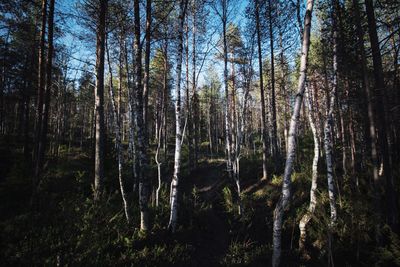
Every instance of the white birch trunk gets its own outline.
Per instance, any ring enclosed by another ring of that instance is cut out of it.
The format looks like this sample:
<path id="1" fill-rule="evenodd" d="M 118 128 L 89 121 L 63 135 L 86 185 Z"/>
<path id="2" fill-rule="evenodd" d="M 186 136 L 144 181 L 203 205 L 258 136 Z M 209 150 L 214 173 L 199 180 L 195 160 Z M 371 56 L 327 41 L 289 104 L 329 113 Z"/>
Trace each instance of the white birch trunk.
<path id="1" fill-rule="evenodd" d="M 181 84 L 182 57 L 183 47 L 183 28 L 188 0 L 181 0 L 180 5 L 179 25 L 178 34 L 178 44 L 177 67 L 177 73 L 176 86 L 175 90 L 176 96 L 175 112 L 176 126 L 175 151 L 174 167 L 174 171 L 171 183 L 170 190 L 170 216 L 168 228 L 173 232 L 175 232 L 177 224 L 178 208 L 178 189 L 180 169 L 181 159 L 181 141 L 182 135 L 180 119 L 181 121 Z"/>
<path id="2" fill-rule="evenodd" d="M 308 55 L 310 42 L 311 19 L 314 0 L 307 0 L 307 6 L 304 21 L 304 34 L 302 44 L 302 49 L 300 65 L 300 74 L 298 83 L 298 87 L 293 114 L 290 122 L 288 142 L 288 150 L 283 180 L 281 197 L 277 204 L 274 212 L 273 233 L 273 247 L 272 266 L 279 266 L 281 253 L 281 234 L 283 215 L 284 211 L 287 207 L 291 196 L 290 194 L 291 176 L 295 157 L 296 147 L 297 125 L 300 115 L 300 111 L 304 93 L 306 76 Z"/>
<path id="3" fill-rule="evenodd" d="M 333 117 L 334 107 L 336 99 L 337 89 L 338 84 L 337 83 L 337 32 L 336 25 L 335 14 L 332 14 L 333 18 L 333 72 L 332 89 L 329 93 L 329 108 L 326 121 L 324 127 L 324 146 L 326 158 L 327 174 L 328 189 L 329 199 L 331 214 L 331 226 L 336 222 L 337 216 L 335 194 L 334 181 L 333 158 Z"/>
<path id="4" fill-rule="evenodd" d="M 314 213 L 317 202 L 316 195 L 317 185 L 318 169 L 319 153 L 320 153 L 318 133 L 314 117 L 313 118 L 314 111 L 314 107 L 312 103 L 312 98 L 309 91 L 308 87 L 306 87 L 305 92 L 306 101 L 305 102 L 308 109 L 308 118 L 313 136 L 314 146 L 314 154 L 312 166 L 312 180 L 310 194 L 310 203 L 307 212 L 303 216 L 299 224 L 300 233 L 299 244 L 299 249 L 304 252 L 304 246 L 306 239 L 306 227 L 311 218 Z"/>
<path id="5" fill-rule="evenodd" d="M 117 157 L 118 165 L 118 177 L 123 204 L 125 214 L 128 224 L 130 223 L 129 206 L 128 207 L 127 195 L 122 175 L 123 161 L 122 149 L 121 140 L 121 119 L 115 99 L 113 90 L 112 79 L 113 81 L 112 71 L 109 53 L 108 43 L 106 37 L 106 47 L 107 59 L 109 71 L 109 92 L 111 103 L 112 111 L 114 119 L 114 127 L 116 142 Z"/>
<path id="6" fill-rule="evenodd" d="M 230 102 L 231 102 L 229 93 L 228 82 L 228 58 L 226 29 L 227 25 L 227 0 L 222 0 L 222 15 L 221 17 L 223 29 L 223 47 L 224 69 L 224 80 L 225 104 L 225 139 L 227 167 L 228 176 L 231 177 L 232 175 L 232 167 L 231 134 L 231 125 L 229 112 L 230 110 Z"/>
<path id="7" fill-rule="evenodd" d="M 157 120 L 160 120 L 157 132 L 157 147 L 155 155 L 155 159 L 157 166 L 157 177 L 158 185 L 156 191 L 156 197 L 155 195 L 156 201 L 156 207 L 160 206 L 159 205 L 159 194 L 161 187 L 161 182 L 162 184 L 161 177 L 161 163 L 159 160 L 159 155 L 161 147 L 162 135 L 162 133 L 165 121 L 163 115 L 165 111 L 164 108 L 165 108 L 165 104 L 163 102 L 160 116 L 157 117 Z"/>

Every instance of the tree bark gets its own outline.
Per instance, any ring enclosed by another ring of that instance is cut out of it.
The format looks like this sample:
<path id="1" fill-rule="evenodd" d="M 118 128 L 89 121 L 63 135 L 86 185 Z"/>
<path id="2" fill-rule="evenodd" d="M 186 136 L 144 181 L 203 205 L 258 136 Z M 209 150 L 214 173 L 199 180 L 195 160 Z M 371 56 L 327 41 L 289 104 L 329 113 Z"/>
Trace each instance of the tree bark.
<path id="1" fill-rule="evenodd" d="M 300 74 L 298 84 L 298 88 L 292 117 L 290 123 L 288 143 L 288 151 L 285 166 L 281 196 L 277 204 L 274 212 L 273 233 L 273 247 L 272 266 L 279 266 L 281 253 L 281 234 L 283 215 L 285 209 L 287 209 L 290 200 L 291 192 L 290 194 L 291 178 L 296 151 L 297 123 L 300 117 L 300 112 L 305 88 L 305 84 L 307 68 L 307 64 L 310 41 L 311 20 L 314 1 L 312 0 L 307 0 L 307 6 L 304 19 L 304 31 L 302 43 L 302 50 L 300 64 Z"/>
<path id="2" fill-rule="evenodd" d="M 305 253 L 306 229 L 308 223 L 312 217 L 314 213 L 317 202 L 316 195 L 317 186 L 318 170 L 319 152 L 320 152 L 318 132 L 314 117 L 315 112 L 309 88 L 308 89 L 308 85 L 305 90 L 305 104 L 308 109 L 308 118 L 311 130 L 313 135 L 314 147 L 314 154 L 312 166 L 312 174 L 310 196 L 310 203 L 307 212 L 303 216 L 299 224 L 300 235 L 299 240 L 299 248 L 301 252 Z"/>
<path id="3" fill-rule="evenodd" d="M 96 76 L 95 99 L 95 171 L 95 189 L 94 196 L 95 200 L 99 200 L 103 191 L 104 169 L 104 144 L 105 138 L 104 109 L 104 71 L 105 49 L 105 29 L 107 6 L 107 0 L 100 0 L 100 12 L 98 17 L 96 39 Z"/>
<path id="4" fill-rule="evenodd" d="M 149 212 L 148 208 L 149 192 L 149 182 L 145 175 L 147 172 L 147 157 L 146 132 L 145 128 L 146 126 L 143 119 L 143 104 L 144 100 L 142 82 L 142 51 L 140 43 L 140 11 L 139 0 L 134 0 L 134 31 L 135 37 L 134 42 L 135 50 L 134 54 L 135 66 L 135 89 L 136 107 L 135 118 L 137 129 L 137 134 L 138 162 L 139 168 L 138 172 L 139 190 L 140 227 L 141 231 L 147 231 L 149 228 Z"/>
<path id="5" fill-rule="evenodd" d="M 121 115 L 119 111 L 118 106 L 115 100 L 113 85 L 113 79 L 111 63 L 110 59 L 108 42 L 106 38 L 106 44 L 107 60 L 109 71 L 109 93 L 114 122 L 115 142 L 115 146 L 117 151 L 118 173 L 118 179 L 120 186 L 121 195 L 123 203 L 123 207 L 128 225 L 131 221 L 129 212 L 128 197 L 125 186 L 124 180 L 122 175 L 123 163 L 123 155 L 122 146 L 121 139 L 122 141 L 121 134 Z"/>
<path id="6" fill-rule="evenodd" d="M 376 136 L 375 117 L 372 99 L 372 95 L 370 81 L 368 75 L 367 63 L 367 59 L 364 44 L 364 32 L 362 27 L 360 13 L 360 9 L 358 0 L 353 0 L 353 4 L 355 13 L 355 18 L 358 40 L 358 51 L 360 55 L 361 63 L 361 70 L 362 74 L 364 91 L 367 99 L 367 103 L 369 130 L 370 142 L 372 169 L 373 167 L 372 173 L 374 185 L 374 199 L 375 211 L 378 215 L 378 221 L 381 217 L 380 196 L 380 192 L 381 180 L 378 173 L 379 167 L 377 147 L 376 140 Z"/>
<path id="7" fill-rule="evenodd" d="M 176 83 L 175 92 L 176 96 L 175 113 L 176 127 L 175 148 L 174 171 L 171 183 L 170 190 L 170 217 L 168 227 L 172 232 L 175 232 L 177 226 L 178 210 L 178 190 L 180 170 L 181 158 L 181 141 L 182 137 L 181 124 L 181 77 L 182 65 L 183 43 L 183 29 L 188 0 L 181 0 L 180 3 L 179 24 L 178 33 L 178 47 L 177 64 Z"/>
<path id="8" fill-rule="evenodd" d="M 197 111 L 197 103 L 196 101 L 197 97 L 197 93 L 196 86 L 197 88 L 196 71 L 196 30 L 197 32 L 196 15 L 196 2 L 198 1 L 193 1 L 193 13 L 192 11 L 193 18 L 192 41 L 192 89 L 193 101 L 192 99 L 193 107 L 194 111 Z M 192 129 L 192 134 L 194 130 L 194 134 L 193 136 L 194 152 L 194 169 L 198 168 L 197 167 L 198 161 L 198 144 L 199 140 L 198 135 L 199 129 L 198 120 L 199 116 L 198 112 L 193 112 L 192 116 L 191 116 L 193 120 L 191 125 L 193 130 Z"/>
<path id="9" fill-rule="evenodd" d="M 384 91 L 384 81 L 382 61 L 378 38 L 377 34 L 375 14 L 372 0 L 365 0 L 366 12 L 367 13 L 368 27 L 369 34 L 372 52 L 373 65 L 375 84 L 374 95 L 377 115 L 379 119 L 377 122 L 378 132 L 378 139 L 383 166 L 384 171 L 383 175 L 386 181 L 387 207 L 387 220 L 390 226 L 393 228 L 397 227 L 399 222 L 396 196 L 395 195 L 393 178 L 392 173 L 391 161 L 389 153 L 389 146 L 387 136 L 387 131 L 385 107 L 383 99 Z"/>
<path id="10" fill-rule="evenodd" d="M 151 35 L 152 13 L 152 1 L 150 0 L 146 0 L 146 18 L 145 41 L 145 58 L 144 79 L 143 77 L 144 82 L 143 86 L 144 104 L 143 115 L 145 127 L 145 141 L 147 145 L 149 141 L 148 138 L 148 130 L 147 126 L 148 118 L 148 110 L 149 78 L 149 68 L 150 64 L 151 44 Z"/>
<path id="11" fill-rule="evenodd" d="M 46 67 L 46 85 L 44 99 L 42 116 L 43 116 L 42 120 L 41 120 L 39 141 L 38 148 L 38 152 L 35 170 L 36 182 L 36 186 L 37 186 L 43 167 L 46 147 L 47 139 L 48 120 L 50 107 L 50 103 L 52 84 L 52 63 L 53 55 L 54 47 L 53 49 L 54 15 L 54 10 L 55 0 L 50 0 L 49 8 L 48 27 L 48 49 Z"/>
<path id="12" fill-rule="evenodd" d="M 38 154 L 40 134 L 42 121 L 43 103 L 44 90 L 45 82 L 45 39 L 46 31 L 47 9 L 47 0 L 42 0 L 41 15 L 41 26 L 39 47 L 38 64 L 38 93 L 36 101 L 37 108 L 36 111 L 35 138 L 35 144 L 33 149 L 32 160 L 34 164 L 34 173 L 36 173 L 36 163 Z M 34 175 L 33 188 L 37 187 L 36 186 L 36 175 Z"/>
<path id="13" fill-rule="evenodd" d="M 260 17 L 259 12 L 260 0 L 257 0 L 256 5 L 255 13 L 256 17 L 256 29 L 257 35 L 258 55 L 259 75 L 260 83 L 260 87 L 261 109 L 261 125 L 262 143 L 263 161 L 262 159 L 263 171 L 263 179 L 267 179 L 267 150 L 266 117 L 265 102 L 264 87 L 263 78 L 262 53 L 261 40 Z"/>
<path id="14" fill-rule="evenodd" d="M 271 119 L 272 125 L 272 134 L 271 138 L 272 144 L 272 152 L 274 160 L 275 172 L 278 168 L 279 164 L 278 159 L 279 161 L 278 152 L 278 146 L 277 137 L 278 139 L 277 130 L 276 110 L 275 93 L 275 83 L 274 50 L 274 43 L 273 28 L 273 24 L 272 5 L 271 0 L 268 0 L 269 31 L 270 47 L 271 73 L 271 103 L 272 115 Z"/>
<path id="15" fill-rule="evenodd" d="M 328 190 L 331 215 L 331 227 L 336 223 L 337 216 L 335 194 L 335 184 L 333 160 L 333 139 L 334 117 L 333 119 L 334 108 L 336 101 L 337 89 L 338 85 L 337 78 L 337 33 L 337 24 L 335 10 L 335 6 L 332 13 L 333 27 L 333 68 L 332 87 L 329 93 L 327 101 L 328 107 L 329 107 L 324 127 L 324 147 L 326 159 L 327 173 Z M 336 2 L 337 1 L 333 0 L 333 5 L 336 6 Z"/>

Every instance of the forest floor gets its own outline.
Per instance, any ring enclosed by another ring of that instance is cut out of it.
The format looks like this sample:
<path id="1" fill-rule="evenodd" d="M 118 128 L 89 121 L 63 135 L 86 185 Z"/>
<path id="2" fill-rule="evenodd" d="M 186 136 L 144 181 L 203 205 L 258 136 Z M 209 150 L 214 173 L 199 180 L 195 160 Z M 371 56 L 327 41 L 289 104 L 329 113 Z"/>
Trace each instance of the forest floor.
<path id="1" fill-rule="evenodd" d="M 79 206 L 85 207 L 83 198 L 77 196 L 91 197 L 91 162 L 89 156 L 78 152 L 64 153 L 58 160 L 50 159 L 47 164 L 46 171 L 41 183 L 40 197 L 34 212 L 31 208 L 30 204 L 31 192 L 31 182 L 27 164 L 21 152 L 3 147 L 0 161 L 3 165 L 0 180 L 0 220 L 1 254 L 9 259 L 5 263 L 41 263 L 44 258 L 48 263 L 60 258 L 59 253 L 60 247 L 71 246 L 67 244 L 57 244 L 54 249 L 52 243 L 68 243 L 72 240 L 64 240 L 65 235 L 77 235 L 73 238 L 75 242 L 82 233 L 82 227 L 70 226 L 65 225 L 84 222 L 74 217 L 88 216 L 79 212 Z M 181 252 L 184 258 L 179 264 L 179 259 L 173 258 L 165 262 L 154 261 L 155 265 L 162 266 L 174 265 L 183 266 L 190 262 L 190 266 L 222 266 L 236 264 L 256 266 L 254 260 L 265 263 L 265 255 L 250 256 L 244 261 L 243 254 L 253 254 L 252 249 L 260 242 L 252 240 L 248 233 L 244 234 L 250 225 L 245 225 L 249 220 L 241 222 L 237 213 L 236 192 L 232 182 L 228 180 L 223 159 L 201 160 L 197 169 L 182 177 L 182 208 L 180 216 L 181 226 L 174 236 L 165 230 L 165 225 L 161 225 L 146 237 L 139 237 L 137 241 L 132 241 L 132 247 L 139 250 L 167 248 L 166 253 L 177 253 L 169 257 L 178 257 Z M 119 197 L 110 192 L 111 206 L 106 212 L 109 217 L 116 213 L 123 219 Z M 243 190 L 248 194 L 254 193 L 261 183 L 256 181 L 243 183 Z M 167 223 L 168 211 L 166 204 L 160 216 L 153 207 L 154 221 L 161 216 L 159 224 Z M 118 191 L 116 181 L 108 181 L 108 186 Z M 178 246 L 183 251 L 173 252 L 167 250 Z M 63 257 L 65 262 L 70 262 L 66 253 Z M 264 249 L 269 250 L 270 244 L 264 244 Z M 58 238 L 58 232 L 67 232 Z M 49 241 L 44 238 L 57 239 L 59 241 Z M 168 187 L 168 179 L 166 179 L 164 188 Z M 120 260 L 124 264 L 130 260 Z M 47 247 L 42 247 L 45 243 Z"/>
<path id="2" fill-rule="evenodd" d="M 34 208 L 30 207 L 31 181 L 28 161 L 24 160 L 21 150 L 11 148 L 3 143 L 0 147 L 0 256 L 2 266 L 33 265 L 108 266 L 112 265 L 133 266 L 265 266 L 270 264 L 272 248 L 272 220 L 273 208 L 280 194 L 281 178 L 277 175 L 268 181 L 259 179 L 261 171 L 258 159 L 242 159 L 241 164 L 241 177 L 243 214 L 238 215 L 238 199 L 234 182 L 228 179 L 223 159 L 202 159 L 195 170 L 188 172 L 187 166 L 182 166 L 179 223 L 176 233 L 170 233 L 166 228 L 169 216 L 168 190 L 171 170 L 164 172 L 159 207 L 150 205 L 153 228 L 145 235 L 138 230 L 138 212 L 137 195 L 131 191 L 129 201 L 134 223 L 127 224 L 123 213 L 118 181 L 113 158 L 106 160 L 106 196 L 101 204 L 92 202 L 92 163 L 90 156 L 78 150 L 64 151 L 57 160 L 49 158 L 40 187 L 40 196 Z M 310 241 L 307 245 L 313 261 L 303 262 L 296 248 L 298 240 L 298 222 L 308 203 L 309 182 L 307 172 L 295 172 L 294 176 L 292 208 L 287 212 L 282 239 L 283 248 L 282 259 L 285 266 L 298 266 L 302 264 L 309 266 L 320 266 L 327 262 L 325 221 L 327 217 L 328 200 L 323 192 L 319 196 L 323 204 L 317 211 L 314 223 L 310 224 Z M 357 241 L 366 231 L 361 229 L 363 220 L 347 228 L 341 228 L 341 237 L 335 237 L 336 264 L 356 265 L 360 260 L 371 261 L 369 255 L 371 247 L 367 241 Z M 368 206 L 360 202 L 357 210 L 343 205 L 341 212 L 343 217 L 353 215 L 355 211 L 364 214 Z M 391 260 L 396 258 L 395 250 L 388 246 L 391 254 Z M 127 182 L 128 188 L 132 188 L 132 183 Z M 125 177 L 130 177 L 127 170 Z"/>

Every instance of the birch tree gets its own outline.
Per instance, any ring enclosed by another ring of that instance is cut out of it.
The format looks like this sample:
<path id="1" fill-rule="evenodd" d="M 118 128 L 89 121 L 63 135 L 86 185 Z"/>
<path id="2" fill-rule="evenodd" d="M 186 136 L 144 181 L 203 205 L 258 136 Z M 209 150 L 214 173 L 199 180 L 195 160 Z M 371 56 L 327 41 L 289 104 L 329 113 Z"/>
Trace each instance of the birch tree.
<path id="1" fill-rule="evenodd" d="M 306 228 L 308 223 L 311 219 L 314 213 L 316 206 L 317 202 L 316 193 L 317 188 L 318 168 L 318 164 L 320 151 L 319 142 L 319 132 L 316 125 L 315 120 L 315 108 L 312 102 L 312 97 L 309 88 L 306 84 L 305 93 L 305 104 L 308 109 L 308 119 L 312 133 L 313 137 L 314 147 L 314 154 L 312 164 L 312 175 L 311 179 L 310 200 L 309 206 L 306 212 L 301 219 L 299 225 L 300 234 L 299 241 L 299 247 L 300 251 L 305 252 Z"/>
<path id="2" fill-rule="evenodd" d="M 140 220 L 140 229 L 146 232 L 149 228 L 149 212 L 148 208 L 149 188 L 149 182 L 146 176 L 147 171 L 147 153 L 146 136 L 145 125 L 143 117 L 143 104 L 144 100 L 143 97 L 142 74 L 142 60 L 141 35 L 140 12 L 139 0 L 134 0 L 134 50 L 135 72 L 135 86 L 134 90 L 135 102 L 135 115 L 134 119 L 137 127 L 137 145 L 138 169 L 137 178 L 139 185 L 139 198 Z"/>
<path id="3" fill-rule="evenodd" d="M 300 74 L 298 82 L 298 86 L 293 113 L 291 118 L 289 130 L 288 145 L 287 157 L 285 165 L 285 169 L 283 178 L 282 191 L 281 196 L 274 211 L 273 230 L 273 245 L 272 266 L 279 266 L 281 254 L 281 239 L 282 223 L 284 210 L 288 208 L 291 195 L 290 189 L 291 183 L 291 177 L 295 157 L 296 149 L 297 123 L 300 117 L 300 113 L 305 87 L 308 55 L 310 42 L 311 24 L 312 13 L 314 2 L 313 0 L 307 0 L 307 5 L 304 20 L 304 29 L 301 52 L 300 67 Z"/>
<path id="4" fill-rule="evenodd" d="M 333 5 L 332 15 L 333 27 L 332 37 L 333 45 L 333 68 L 332 87 L 327 96 L 328 97 L 327 102 L 328 109 L 327 116 L 326 120 L 324 124 L 324 147 L 326 160 L 327 174 L 328 190 L 330 207 L 331 215 L 331 226 L 336 223 L 337 216 L 335 195 L 335 191 L 333 159 L 333 137 L 334 117 L 333 119 L 334 112 L 334 108 L 336 101 L 337 89 L 338 85 L 337 52 L 338 40 L 337 25 L 335 9 L 336 4 L 335 0 L 332 1 Z"/>
<path id="5" fill-rule="evenodd" d="M 181 122 L 181 77 L 182 65 L 183 43 L 183 30 L 185 19 L 186 9 L 187 11 L 188 0 L 180 0 L 180 8 L 178 20 L 179 25 L 178 28 L 178 48 L 177 61 L 176 80 L 175 93 L 176 97 L 175 102 L 175 119 L 176 127 L 175 146 L 174 169 L 173 175 L 170 188 L 170 217 L 168 227 L 172 232 L 175 232 L 177 226 L 178 210 L 178 190 L 181 160 L 181 141 L 182 137 Z"/>
<path id="6" fill-rule="evenodd" d="M 129 212 L 129 207 L 127 198 L 128 198 L 127 192 L 125 186 L 125 182 L 122 175 L 123 167 L 123 153 L 122 149 L 121 126 L 121 113 L 115 100 L 113 85 L 113 76 L 111 63 L 108 43 L 107 36 L 106 39 L 106 45 L 107 63 L 109 70 L 109 93 L 114 123 L 115 141 L 115 145 L 117 154 L 118 174 L 118 178 L 123 205 L 124 210 L 126 219 L 129 224 L 131 220 Z M 121 79 L 119 82 L 122 83 Z M 120 90 L 123 88 L 121 86 Z"/>

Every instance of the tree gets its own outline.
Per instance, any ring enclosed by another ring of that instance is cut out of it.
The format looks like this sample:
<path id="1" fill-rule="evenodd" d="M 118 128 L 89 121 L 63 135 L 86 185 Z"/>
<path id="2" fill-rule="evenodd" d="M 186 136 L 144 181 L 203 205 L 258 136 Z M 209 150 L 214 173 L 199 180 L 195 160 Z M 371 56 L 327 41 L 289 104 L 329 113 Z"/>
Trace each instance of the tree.
<path id="1" fill-rule="evenodd" d="M 36 111 L 35 136 L 35 145 L 33 151 L 33 162 L 37 161 L 38 152 L 39 148 L 39 140 L 41 136 L 40 130 L 41 132 L 43 105 L 43 99 L 45 79 L 45 39 L 46 31 L 47 9 L 47 0 L 42 0 L 41 15 L 41 22 L 40 41 L 39 45 L 38 68 L 38 93 L 36 102 L 37 106 Z M 33 189 L 35 189 L 37 183 L 38 177 L 34 174 L 33 185 Z M 34 170 L 36 174 L 36 164 Z"/>
<path id="2" fill-rule="evenodd" d="M 139 168 L 138 172 L 139 190 L 140 223 L 140 229 L 146 232 L 149 228 L 149 213 L 148 209 L 149 187 L 149 182 L 146 176 L 147 168 L 147 149 L 146 140 L 147 140 L 145 128 L 146 126 L 143 117 L 143 105 L 144 101 L 143 97 L 142 74 L 142 53 L 140 41 L 141 36 L 140 29 L 141 28 L 140 21 L 140 13 L 139 0 L 134 0 L 134 41 L 135 79 L 135 83 L 134 94 L 136 99 L 135 114 L 135 120 L 137 127 L 137 137 L 138 159 Z"/>
<path id="3" fill-rule="evenodd" d="M 273 12 L 272 14 L 273 7 L 271 1 L 272 0 L 268 0 L 268 12 L 269 28 L 270 50 L 271 70 L 270 74 L 271 86 L 271 100 L 272 118 L 271 116 L 272 124 L 272 134 L 271 138 L 272 144 L 272 152 L 274 160 L 275 165 L 275 169 L 277 169 L 278 163 L 278 157 L 277 126 L 276 111 L 276 107 L 275 82 L 275 74 L 274 51 L 274 43 L 273 20 Z"/>
<path id="4" fill-rule="evenodd" d="M 333 226 L 336 222 L 337 216 L 335 194 L 334 172 L 333 165 L 333 136 L 334 120 L 333 116 L 336 99 L 338 85 L 337 48 L 338 44 L 338 40 L 337 23 L 335 10 L 337 10 L 335 6 L 337 3 L 333 0 L 332 18 L 332 22 L 333 58 L 333 70 L 332 87 L 326 99 L 327 103 L 328 111 L 327 117 L 324 126 L 324 146 L 326 159 L 327 171 L 327 178 L 328 186 L 329 198 L 331 213 L 331 225 Z"/>
<path id="5" fill-rule="evenodd" d="M 308 109 L 308 118 L 313 137 L 314 147 L 314 155 L 312 165 L 312 173 L 310 195 L 310 203 L 308 208 L 306 212 L 301 219 L 299 223 L 300 236 L 299 239 L 299 248 L 301 252 L 305 253 L 306 229 L 308 223 L 314 214 L 317 203 L 316 195 L 318 174 L 318 166 L 320 149 L 319 144 L 319 135 L 316 123 L 315 122 L 315 109 L 310 92 L 309 88 L 306 84 L 305 93 L 305 104 Z"/>
<path id="6" fill-rule="evenodd" d="M 298 82 L 298 89 L 293 112 L 290 123 L 288 143 L 288 149 L 282 187 L 282 193 L 274 211 L 273 234 L 273 247 L 272 266 L 279 266 L 281 251 L 281 231 L 282 227 L 283 213 L 289 204 L 290 198 L 290 194 L 291 176 L 293 168 L 293 164 L 295 156 L 296 148 L 297 123 L 300 116 L 300 111 L 304 93 L 307 68 L 307 64 L 310 41 L 311 24 L 311 20 L 314 1 L 312 0 L 308 0 L 304 21 L 304 31 L 302 40 L 302 44 L 300 64 L 300 74 Z"/>
<path id="7" fill-rule="evenodd" d="M 367 104 L 368 118 L 369 128 L 368 126 L 369 134 L 370 148 L 372 168 L 372 174 L 374 185 L 374 198 L 375 210 L 378 214 L 379 219 L 381 212 L 380 199 L 380 189 L 381 183 L 380 178 L 378 172 L 379 167 L 376 137 L 375 117 L 373 105 L 372 100 L 372 95 L 370 81 L 368 75 L 367 63 L 367 59 L 363 39 L 364 41 L 364 32 L 361 23 L 360 13 L 360 9 L 358 0 L 353 0 L 354 12 L 354 17 L 356 25 L 357 36 L 358 42 L 358 49 L 361 61 L 361 70 L 363 85 L 364 92 L 367 99 Z"/>
<path id="8" fill-rule="evenodd" d="M 257 36 L 258 54 L 259 75 L 260 77 L 260 87 L 261 109 L 261 123 L 263 154 L 263 163 L 262 161 L 263 169 L 263 179 L 267 179 L 267 137 L 266 121 L 265 100 L 264 92 L 263 73 L 262 50 L 261 44 L 261 40 L 260 17 L 259 13 L 260 5 L 260 1 L 258 0 L 257 1 L 255 9 L 256 27 Z"/>
<path id="9" fill-rule="evenodd" d="M 189 0 L 180 0 L 180 8 L 178 20 L 179 25 L 178 30 L 178 48 L 177 61 L 176 80 L 175 95 L 176 93 L 175 106 L 175 121 L 176 127 L 175 146 L 174 169 L 173 175 L 170 188 L 170 217 L 168 227 L 172 232 L 175 232 L 177 226 L 178 210 L 178 190 L 181 160 L 181 141 L 182 137 L 181 122 L 181 75 L 182 65 L 183 43 L 183 30 L 188 1 Z"/>
<path id="10" fill-rule="evenodd" d="M 152 24 L 152 1 L 150 0 L 146 0 L 146 18 L 145 41 L 145 62 L 144 75 L 143 79 L 144 81 L 143 85 L 144 105 L 143 113 L 144 121 L 145 125 L 148 121 L 148 100 L 149 88 L 148 90 L 149 84 L 149 67 L 150 63 L 151 45 L 151 36 L 152 28 L 151 30 Z M 145 135 L 146 139 L 145 142 L 148 143 L 148 139 L 147 141 L 148 136 L 147 125 L 145 127 Z"/>
<path id="11" fill-rule="evenodd" d="M 121 130 L 121 109 L 119 109 L 114 97 L 113 80 L 112 70 L 109 50 L 107 38 L 106 36 L 106 46 L 107 62 L 109 70 L 109 94 L 111 102 L 111 106 L 113 115 L 115 136 L 115 146 L 117 151 L 118 173 L 118 177 L 123 205 L 124 210 L 126 219 L 129 225 L 131 220 L 129 210 L 127 191 L 125 185 L 125 181 L 123 177 L 122 171 L 123 167 L 123 158 Z M 122 82 L 120 79 L 120 85 Z M 123 88 L 121 86 L 120 90 Z"/>
<path id="12" fill-rule="evenodd" d="M 38 153 L 36 163 L 35 173 L 36 179 L 37 184 L 40 176 L 43 168 L 46 146 L 47 141 L 48 123 L 49 112 L 50 106 L 50 102 L 52 87 L 52 83 L 53 53 L 54 49 L 53 44 L 54 20 L 54 10 L 55 0 L 50 0 L 49 10 L 48 25 L 48 47 L 46 67 L 46 85 L 44 99 L 42 116 L 40 128 L 40 134 L 38 148 Z"/>
<path id="13" fill-rule="evenodd" d="M 94 169 L 95 176 L 95 189 L 94 195 L 96 200 L 100 199 L 103 190 L 104 172 L 104 144 L 105 140 L 104 109 L 104 75 L 105 41 L 106 15 L 108 3 L 107 0 L 100 0 L 99 13 L 97 20 L 96 41 L 96 76 L 95 99 L 95 171 Z"/>
<path id="14" fill-rule="evenodd" d="M 388 210 L 387 215 L 388 224 L 393 228 L 397 227 L 399 222 L 398 216 L 397 203 L 394 190 L 394 185 L 392 173 L 391 161 L 389 153 L 389 147 L 387 137 L 387 125 L 384 101 L 384 79 L 381 54 L 379 46 L 379 43 L 376 26 L 376 22 L 372 0 L 365 0 L 366 11 L 368 23 L 368 29 L 372 52 L 373 65 L 373 69 L 375 84 L 374 96 L 375 100 L 375 109 L 379 118 L 377 125 L 378 129 L 378 139 L 383 167 L 383 174 L 386 180 L 387 206 Z"/>

